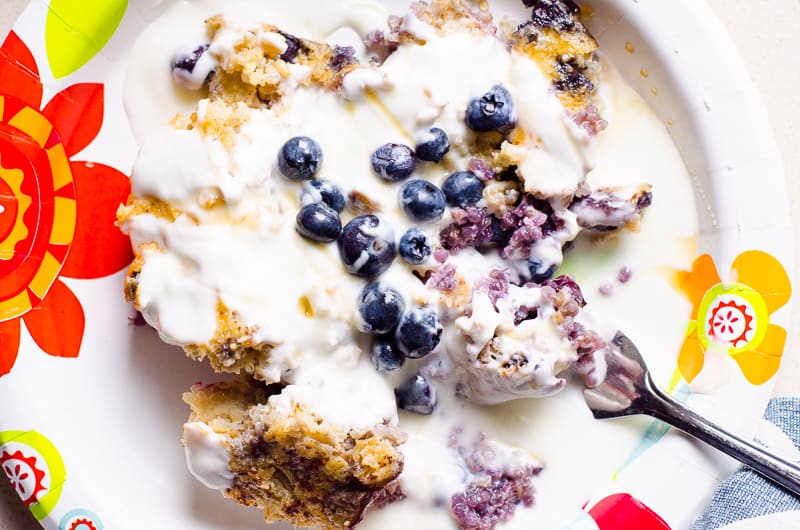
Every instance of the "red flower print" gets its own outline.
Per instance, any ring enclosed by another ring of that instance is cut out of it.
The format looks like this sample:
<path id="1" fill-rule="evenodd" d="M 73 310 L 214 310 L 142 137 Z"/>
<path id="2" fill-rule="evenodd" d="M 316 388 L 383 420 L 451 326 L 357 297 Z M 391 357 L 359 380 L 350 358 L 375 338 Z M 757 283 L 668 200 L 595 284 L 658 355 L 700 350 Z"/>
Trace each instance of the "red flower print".
<path id="1" fill-rule="evenodd" d="M 82 518 L 80 519 L 76 519 L 70 526 L 68 530 L 97 530 L 97 527 L 93 523 L 93 522 L 87 519 Z"/>
<path id="2" fill-rule="evenodd" d="M 38 501 L 40 494 L 46 490 L 42 483 L 45 476 L 45 472 L 38 468 L 37 458 L 33 456 L 26 457 L 21 451 L 10 453 L 4 451 L 0 453 L 0 467 L 23 502 L 28 506 Z"/>
<path id="3" fill-rule="evenodd" d="M 734 347 L 738 346 L 740 342 L 746 342 L 748 338 L 748 333 L 754 329 L 750 326 L 754 318 L 748 314 L 747 307 L 745 304 L 740 305 L 732 300 L 728 302 L 719 301 L 711 311 L 709 319 L 709 325 L 710 335 L 724 342 L 728 342 Z"/>
<path id="4" fill-rule="evenodd" d="M 72 85 L 57 94 L 42 108 L 42 86 L 34 56 L 15 33 L 11 32 L 0 48 L 0 377 L 11 371 L 19 351 L 21 328 L 23 322 L 39 347 L 47 354 L 59 357 L 78 357 L 84 330 L 84 314 L 80 302 L 59 277 L 90 279 L 109 275 L 123 268 L 132 258 L 129 241 L 114 224 L 116 208 L 126 200 L 129 193 L 129 178 L 115 169 L 98 163 L 75 160 L 75 155 L 92 142 L 99 132 L 103 121 L 104 89 L 102 84 L 85 83 Z"/>
<path id="5" fill-rule="evenodd" d="M 627 493 L 621 493 L 608 496 L 598 502 L 589 512 L 600 530 L 671 530 L 668 524 L 656 513 L 640 501 Z"/>

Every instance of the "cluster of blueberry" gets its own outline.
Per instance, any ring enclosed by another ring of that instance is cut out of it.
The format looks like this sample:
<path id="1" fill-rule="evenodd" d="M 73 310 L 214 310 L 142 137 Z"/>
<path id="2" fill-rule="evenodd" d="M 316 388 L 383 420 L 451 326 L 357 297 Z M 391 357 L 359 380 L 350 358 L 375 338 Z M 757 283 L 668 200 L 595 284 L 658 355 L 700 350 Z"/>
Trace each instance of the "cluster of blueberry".
<path id="1" fill-rule="evenodd" d="M 344 266 L 352 274 L 370 278 L 378 276 L 389 267 L 396 255 L 393 231 L 382 218 L 375 215 L 359 215 L 342 227 L 340 216 L 346 202 L 341 189 L 330 181 L 314 178 L 322 161 L 322 150 L 312 138 L 299 136 L 291 139 L 282 146 L 278 156 L 278 165 L 282 175 L 291 180 L 306 180 L 300 195 L 302 206 L 296 217 L 296 228 L 303 237 L 320 242 L 337 242 Z M 418 307 L 406 311 L 404 297 L 396 290 L 376 281 L 367 285 L 361 292 L 358 309 L 361 331 L 374 335 L 370 356 L 377 370 L 387 372 L 398 370 L 404 365 L 406 358 L 421 358 L 429 354 L 438 344 L 443 329 L 435 310 Z M 423 414 L 431 414 L 435 405 L 435 394 L 422 375 L 415 375 L 397 388 L 397 400 L 401 407 Z M 430 246 L 424 233 L 418 229 L 411 229 L 400 240 L 403 257 L 409 262 L 420 263 L 431 253 Z"/>
<path id="2" fill-rule="evenodd" d="M 523 0 L 523 4 L 527 7 L 533 7 L 531 21 L 535 26 L 543 28 L 553 28 L 560 32 L 572 31 L 578 21 L 578 17 L 580 12 L 580 7 L 572 0 Z"/>
<path id="3" fill-rule="evenodd" d="M 324 180 L 313 180 L 322 162 L 322 150 L 315 140 L 304 136 L 298 136 L 290 139 L 282 146 L 278 154 L 278 166 L 282 174 L 288 179 L 296 181 L 308 181 L 304 186 L 300 197 L 302 206 L 297 215 L 296 224 L 298 232 L 306 238 L 320 242 L 331 242 L 337 239 L 342 230 L 341 220 L 339 216 L 345 205 L 344 196 L 340 188 L 331 182 Z"/>
<path id="4" fill-rule="evenodd" d="M 406 310 L 404 299 L 400 292 L 379 282 L 374 282 L 367 285 L 360 294 L 358 307 L 359 329 L 364 332 L 373 335 L 370 357 L 376 369 L 382 372 L 395 372 L 404 366 L 406 358 L 419 359 L 431 353 L 439 343 L 443 329 L 436 311 L 430 308 L 416 307 Z M 414 374 L 395 390 L 398 407 L 421 414 L 431 414 L 436 404 L 436 394 L 422 374 Z"/>
<path id="5" fill-rule="evenodd" d="M 385 271 L 397 255 L 393 232 L 383 219 L 371 214 L 358 216 L 342 227 L 340 215 L 345 203 L 341 190 L 334 184 L 327 181 L 313 180 L 305 186 L 302 198 L 303 205 L 297 216 L 298 233 L 309 239 L 320 242 L 337 242 L 344 265 L 349 272 L 364 277 L 374 277 Z M 448 176 L 441 189 L 427 180 L 414 179 L 407 182 L 400 188 L 400 205 L 412 221 L 423 223 L 441 219 L 447 206 L 463 208 L 474 205 L 482 198 L 483 185 L 480 179 L 471 171 L 460 171 Z M 407 179 L 414 171 L 418 160 L 440 162 L 451 147 L 446 132 L 439 128 L 431 128 L 414 149 L 402 144 L 388 143 L 378 148 L 372 156 L 372 166 L 376 175 L 389 182 L 398 182 Z M 465 123 L 474 131 L 506 131 L 516 123 L 515 112 L 511 97 L 506 89 L 498 85 L 470 102 L 465 113 Z M 299 136 L 290 139 L 281 148 L 278 158 L 279 167 L 284 176 L 292 180 L 308 180 L 313 179 L 322 162 L 322 149 L 312 138 Z M 400 238 L 399 253 L 404 260 L 413 265 L 421 264 L 431 254 L 431 246 L 422 230 L 412 228 Z"/>
<path id="6" fill-rule="evenodd" d="M 447 206 L 461 208 L 472 206 L 482 199 L 483 183 L 472 171 L 460 171 L 448 176 L 441 189 L 427 180 L 413 179 L 402 185 L 399 194 L 399 202 L 403 210 L 412 221 L 419 223 L 433 222 L 441 219 Z M 377 148 L 372 158 L 372 167 L 377 176 L 389 182 L 399 182 L 411 176 L 418 160 L 439 163 L 450 149 L 449 138 L 444 130 L 433 127 L 421 138 L 415 149 L 401 144 L 389 143 Z M 516 124 L 516 114 L 511 95 L 504 87 L 497 85 L 481 96 L 473 99 L 465 111 L 465 122 L 469 128 L 477 132 L 499 131 L 506 132 Z M 413 265 L 421 264 L 431 254 L 431 246 L 423 232 L 417 228 L 412 228 L 400 238 L 399 253 L 404 260 Z"/>
<path id="7" fill-rule="evenodd" d="M 436 312 L 428 308 L 417 307 L 406 310 L 403 297 L 396 289 L 386 286 L 379 282 L 374 282 L 367 285 L 360 294 L 359 302 L 360 330 L 377 336 L 373 350 L 373 359 L 379 371 L 393 371 L 402 367 L 405 357 L 416 359 L 426 356 L 438 345 L 442 331 L 442 327 Z"/>
<path id="8" fill-rule="evenodd" d="M 443 217 L 446 207 L 462 207 L 475 204 L 482 198 L 483 188 L 483 183 L 474 173 L 467 171 L 461 171 L 452 174 L 446 179 L 441 189 L 429 181 L 421 179 L 408 180 L 401 188 L 399 194 L 399 203 L 405 214 L 414 222 L 421 223 L 438 221 Z M 416 227 L 408 230 L 400 239 L 399 252 L 402 258 L 407 262 L 413 265 L 421 264 L 431 255 L 432 248 L 428 238 L 423 231 Z"/>
<path id="9" fill-rule="evenodd" d="M 290 180 L 305 181 L 301 195 L 301 208 L 296 217 L 297 231 L 305 238 L 319 242 L 336 242 L 345 270 L 357 276 L 373 279 L 383 273 L 399 254 L 408 264 L 419 265 L 431 255 L 432 246 L 423 230 L 415 227 L 404 233 L 396 246 L 393 230 L 383 218 L 372 214 L 359 215 L 343 226 L 340 217 L 346 201 L 341 189 L 330 181 L 314 179 L 322 162 L 323 155 L 320 146 L 310 137 L 298 136 L 287 141 L 278 152 L 278 165 L 281 173 Z M 440 342 L 442 327 L 435 309 L 420 307 L 406 309 L 403 297 L 398 291 L 375 280 L 362 290 L 359 301 L 360 330 L 374 335 L 370 355 L 377 370 L 387 372 L 399 370 L 407 358 L 418 359 L 430 354 Z M 483 182 L 472 171 L 458 171 L 447 177 L 441 188 L 424 179 L 407 180 L 399 189 L 399 203 L 406 215 L 416 223 L 434 222 L 442 218 L 447 207 L 466 208 L 480 202 L 483 192 Z M 431 128 L 413 149 L 403 144 L 387 143 L 374 151 L 371 162 L 374 173 L 383 180 L 394 183 L 408 179 L 416 169 L 418 160 L 440 163 L 450 148 L 448 135 L 441 128 Z M 465 124 L 476 132 L 498 131 L 507 133 L 516 123 L 514 106 L 508 91 L 499 85 L 470 102 L 465 113 Z M 435 392 L 423 375 L 415 374 L 395 390 L 398 407 L 421 414 L 431 414 L 436 404 Z"/>

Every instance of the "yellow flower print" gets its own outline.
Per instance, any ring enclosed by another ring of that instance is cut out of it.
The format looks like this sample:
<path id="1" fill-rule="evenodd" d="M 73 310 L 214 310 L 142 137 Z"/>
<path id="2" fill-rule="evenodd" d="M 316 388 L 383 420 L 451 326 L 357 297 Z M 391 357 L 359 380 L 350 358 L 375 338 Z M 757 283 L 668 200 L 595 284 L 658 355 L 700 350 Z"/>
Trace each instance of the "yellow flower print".
<path id="1" fill-rule="evenodd" d="M 786 330 L 770 322 L 770 315 L 785 304 L 791 296 L 790 280 L 782 265 L 773 256 L 761 251 L 748 251 L 739 255 L 732 264 L 730 281 L 722 282 L 712 258 L 708 255 L 700 256 L 694 263 L 691 271 L 680 271 L 677 276 L 678 285 L 693 304 L 692 317 L 678 359 L 678 367 L 683 377 L 690 382 L 699 374 L 703 366 L 706 352 L 712 343 L 726 348 L 728 353 L 737 363 L 745 377 L 751 384 L 759 385 L 770 379 L 778 370 L 786 338 Z"/>

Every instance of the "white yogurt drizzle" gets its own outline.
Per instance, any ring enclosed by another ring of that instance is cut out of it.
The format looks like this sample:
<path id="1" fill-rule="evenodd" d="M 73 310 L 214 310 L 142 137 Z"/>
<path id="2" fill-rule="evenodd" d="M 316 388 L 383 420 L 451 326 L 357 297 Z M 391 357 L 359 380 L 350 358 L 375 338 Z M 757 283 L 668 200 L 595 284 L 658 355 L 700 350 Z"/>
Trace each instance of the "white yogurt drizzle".
<path id="1" fill-rule="evenodd" d="M 302 86 L 288 95 L 286 103 L 250 112 L 232 151 L 194 131 L 176 131 L 162 126 L 176 110 L 204 112 L 208 101 L 187 100 L 175 92 L 168 77 L 152 71 L 152 58 L 170 57 L 182 37 L 195 34 L 205 17 L 220 12 L 252 30 L 263 20 L 308 38 L 348 43 L 356 35 L 385 27 L 386 11 L 375 2 L 314 2 L 299 0 L 290 16 L 278 0 L 267 0 L 240 18 L 241 6 L 210 0 L 178 4 L 147 30 L 135 47 L 126 92 L 126 106 L 142 148 L 132 176 L 133 194 L 161 198 L 196 218 L 196 224 L 183 217 L 172 223 L 144 214 L 124 224 L 135 246 L 154 241 L 161 250 L 146 250 L 146 263 L 139 278 L 139 299 L 145 318 L 169 344 L 204 344 L 214 335 L 218 299 L 253 331 L 253 340 L 273 345 L 273 364 L 259 375 L 265 380 L 291 383 L 283 393 L 270 399 L 275 408 L 301 402 L 333 424 L 360 427 L 398 420 L 391 387 L 422 365 L 413 361 L 400 373 L 387 377 L 373 370 L 364 352 L 367 340 L 355 330 L 356 297 L 365 282 L 344 272 L 335 245 L 312 244 L 298 236 L 294 227 L 301 186 L 280 177 L 274 160 L 281 144 L 294 135 L 311 136 L 322 146 L 325 158 L 318 177 L 330 179 L 347 193 L 355 189 L 380 205 L 382 215 L 398 237 L 413 225 L 398 207 L 397 188 L 373 176 L 369 160 L 374 149 L 388 141 L 411 143 L 433 126 L 446 130 L 454 147 L 467 137 L 463 114 L 469 100 L 500 83 L 509 89 L 517 106 L 519 124 L 528 134 L 531 143 L 517 148 L 526 190 L 552 195 L 571 194 L 589 170 L 591 185 L 653 183 L 657 199 L 635 236 L 636 246 L 617 245 L 621 258 L 634 266 L 686 261 L 692 252 L 681 252 L 679 239 L 695 233 L 696 221 L 688 216 L 675 221 L 670 205 L 684 204 L 691 193 L 683 164 L 660 123 L 611 68 L 605 66 L 599 96 L 611 122 L 608 130 L 592 141 L 573 127 L 550 87 L 550 82 L 532 61 L 507 50 L 498 39 L 457 32 L 444 37 L 412 15 L 402 18 L 405 30 L 423 37 L 427 44 L 402 46 L 379 68 L 359 68 L 345 78 L 342 95 Z M 529 528 L 534 524 L 555 524 L 588 496 L 587 488 L 602 478 L 566 453 L 579 447 L 549 431 L 578 432 L 587 425 L 583 409 L 574 407 L 574 393 L 566 392 L 547 405 L 525 401 L 489 408 L 467 403 L 440 388 L 440 402 L 432 417 L 400 416 L 401 429 L 409 433 L 402 479 L 408 498 L 367 516 L 363 528 L 455 528 L 441 502 L 463 488 L 467 475 L 446 441 L 456 426 L 509 444 L 509 463 L 536 447 L 559 475 L 585 473 L 587 485 L 568 492 L 553 487 L 556 475 L 542 474 L 536 510 L 521 510 L 505 528 Z M 438 351 L 478 348 L 507 323 L 508 314 L 495 312 L 488 299 L 476 298 L 471 317 L 454 314 Z M 222 446 L 201 424 L 187 424 L 184 435 L 190 470 L 210 488 L 228 488 L 231 476 Z M 528 337 L 541 343 L 542 388 L 552 385 L 554 376 L 575 354 L 541 321 Z M 404 293 L 409 304 L 438 306 L 440 295 L 426 288 L 398 258 L 380 280 Z M 633 279 L 639 289 L 657 289 L 663 305 L 673 307 L 675 318 L 664 308 L 666 326 L 681 327 L 683 302 L 663 290 L 659 276 L 643 269 Z M 483 276 L 503 261 L 467 250 L 452 259 L 461 272 Z M 580 446 L 592 462 L 610 453 L 605 444 L 619 441 L 619 431 L 596 426 L 596 443 Z M 236 33 L 222 30 L 210 45 L 211 56 L 224 65 L 237 39 Z M 415 176 L 440 185 L 449 173 L 442 165 L 421 163 Z M 469 155 L 455 147 L 449 154 L 450 167 L 466 169 Z M 206 209 L 202 205 L 215 194 L 225 199 L 225 208 Z M 448 215 L 440 223 L 420 226 L 435 241 Z M 279 49 L 286 44 L 280 35 L 264 32 L 262 38 Z M 303 296 L 314 310 L 311 319 L 297 306 Z M 430 370 L 448 357 L 434 354 Z M 605 300 L 603 310 L 613 315 L 616 306 Z M 299 78 L 309 74 L 297 66 L 292 73 Z M 637 252 L 643 247 L 652 253 L 643 257 Z"/>
<path id="2" fill-rule="evenodd" d="M 206 486 L 212 489 L 223 490 L 232 487 L 234 475 L 229 466 L 229 459 L 228 450 L 223 436 L 216 433 L 206 424 L 198 422 L 184 424 L 183 440 L 188 468 L 196 478 Z"/>

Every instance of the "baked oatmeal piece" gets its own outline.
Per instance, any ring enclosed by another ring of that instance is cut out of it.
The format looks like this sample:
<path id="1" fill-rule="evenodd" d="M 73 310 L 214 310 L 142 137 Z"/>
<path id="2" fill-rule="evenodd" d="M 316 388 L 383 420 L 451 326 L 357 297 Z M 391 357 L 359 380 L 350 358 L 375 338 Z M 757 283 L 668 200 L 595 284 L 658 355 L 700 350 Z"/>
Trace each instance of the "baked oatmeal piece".
<path id="1" fill-rule="evenodd" d="M 256 331 L 241 323 L 222 301 L 217 300 L 216 330 L 212 339 L 202 344 L 188 343 L 181 336 L 172 336 L 166 333 L 163 327 L 158 328 L 163 340 L 169 343 L 181 345 L 188 356 L 198 361 L 208 360 L 215 371 L 238 374 L 254 374 L 263 380 L 271 382 L 279 381 L 282 371 L 293 367 L 294 363 L 291 358 L 274 355 L 272 345 L 256 340 Z M 129 268 L 125 281 L 124 291 L 127 301 L 132 302 L 135 308 L 142 313 L 145 319 L 157 320 L 148 314 L 151 309 L 150 300 L 142 298 L 139 292 L 139 285 L 142 278 L 144 264 L 149 258 L 153 263 L 163 256 L 163 249 L 153 242 L 149 242 L 138 247 L 136 256 Z M 144 282 L 150 280 L 148 272 L 145 272 Z"/>
<path id="2" fill-rule="evenodd" d="M 516 285 L 510 282 L 514 272 L 497 270 L 491 276 L 475 283 L 472 298 L 463 315 L 455 319 L 456 332 L 450 334 L 448 352 L 452 361 L 457 393 L 462 398 L 481 404 L 492 404 L 525 397 L 542 397 L 558 392 L 567 384 L 561 374 L 579 363 L 588 385 L 596 385 L 604 376 L 602 358 L 607 343 L 597 334 L 575 320 L 585 303 L 580 289 L 570 277 L 562 276 L 537 284 Z"/>
<path id="3" fill-rule="evenodd" d="M 364 41 L 368 51 L 370 65 L 381 65 L 400 45 L 415 44 L 424 45 L 430 36 L 429 32 L 434 32 L 441 36 L 452 30 L 461 31 L 471 31 L 477 34 L 494 35 L 498 32 L 493 16 L 488 10 L 472 6 L 462 0 L 434 0 L 432 1 L 415 1 L 411 3 L 409 13 L 403 16 L 391 15 L 387 22 L 388 30 L 373 30 L 365 36 Z"/>
<path id="4" fill-rule="evenodd" d="M 385 102 L 392 97 L 392 86 L 374 85 L 377 69 L 357 64 L 353 49 L 317 43 L 288 34 L 275 26 L 258 23 L 251 27 L 219 15 L 206 20 L 212 40 L 206 51 L 219 63 L 211 77 L 209 99 L 201 100 L 192 115 L 174 120 L 172 124 L 192 150 L 209 151 L 209 168 L 191 169 L 192 187 L 175 194 L 163 181 L 135 168 L 133 194 L 128 205 L 120 210 L 119 221 L 123 228 L 135 232 L 134 222 L 150 215 L 174 224 L 193 223 L 201 229 L 210 222 L 261 228 L 265 210 L 275 214 L 275 223 L 282 223 L 298 208 L 279 183 L 268 183 L 273 171 L 256 166 L 258 180 L 248 182 L 237 174 L 242 166 L 248 171 L 255 161 L 238 157 L 248 142 L 256 142 L 255 132 L 271 135 L 262 129 L 268 120 L 280 118 L 281 112 L 292 113 L 296 95 L 309 91 L 311 100 L 319 91 L 346 96 L 355 88 L 367 92 L 374 89 L 368 104 L 378 107 L 397 128 L 399 123 Z M 466 131 L 459 142 L 454 131 L 452 158 L 442 161 L 453 167 L 466 155 L 469 167 L 485 184 L 482 204 L 451 208 L 450 223 L 439 231 L 440 246 L 454 254 L 467 246 L 485 250 L 496 246 L 501 258 L 509 260 L 538 260 L 545 269 L 561 264 L 563 246 L 573 240 L 581 229 L 619 228 L 638 218 L 644 202 L 631 211 L 614 196 L 612 200 L 595 192 L 574 197 L 585 186 L 583 165 L 565 168 L 542 148 L 541 141 L 531 130 L 539 125 L 521 119 L 518 125 L 511 114 L 505 127 L 518 126 L 505 136 L 500 131 Z M 415 1 L 408 16 L 388 22 L 404 39 L 397 40 L 404 52 L 422 53 L 428 47 L 440 46 L 448 33 L 460 39 L 475 37 L 485 49 L 504 49 L 490 13 L 459 0 Z M 250 373 L 272 382 L 287 365 L 275 362 L 274 345 L 258 336 L 259 328 L 244 323 L 236 308 L 218 298 L 214 303 L 217 322 L 212 338 L 202 344 L 177 341 L 195 359 L 210 358 L 215 370 Z M 585 30 L 568 2 L 536 2 L 531 24 L 546 34 L 564 33 L 564 44 L 536 42 L 537 64 L 545 57 L 576 55 L 592 61 Z M 371 193 L 362 193 L 360 187 L 344 191 L 350 199 L 347 213 L 384 212 L 391 206 Z M 130 270 L 127 293 L 138 309 L 148 314 L 136 293 L 142 258 Z M 251 193 L 263 193 L 267 187 L 274 191 L 263 199 L 270 204 L 253 204 L 241 214 L 237 203 Z M 422 87 L 432 111 L 442 112 L 443 98 Z M 483 98 L 511 97 L 507 90 L 496 84 Z M 610 224 L 591 224 L 593 211 L 603 211 Z M 182 174 L 184 161 L 175 162 L 175 174 Z M 459 102 L 460 126 L 464 127 L 464 111 Z M 513 69 L 518 57 L 511 59 L 506 68 Z M 162 248 L 158 241 L 141 241 Z M 207 170 L 211 177 L 198 178 Z M 259 115 L 270 111 L 270 119 Z M 256 119 L 262 128 L 252 126 Z"/>
<path id="5" fill-rule="evenodd" d="M 416 1 L 411 4 L 411 12 L 420 20 L 437 29 L 441 34 L 445 34 L 449 31 L 456 30 L 463 31 L 464 29 L 475 30 L 488 35 L 496 34 L 497 28 L 492 14 L 486 9 L 479 7 L 473 7 L 463 0 L 433 0 L 428 2 L 424 1 Z"/>
<path id="6" fill-rule="evenodd" d="M 297 37 L 268 24 L 263 24 L 256 28 L 245 27 L 218 14 L 206 21 L 207 29 L 213 37 L 208 51 L 219 58 L 219 66 L 210 81 L 210 97 L 232 103 L 245 103 L 250 107 L 272 106 L 299 83 L 335 90 L 341 85 L 342 78 L 358 64 L 352 48 L 325 44 Z"/>
<path id="7" fill-rule="evenodd" d="M 599 64 L 594 54 L 598 47 L 597 43 L 582 22 L 580 7 L 571 0 L 525 0 L 526 6 L 532 7 L 531 19 L 519 25 L 509 36 L 514 48 L 534 59 L 551 79 L 564 106 L 574 112 L 590 104 L 595 87 L 595 75 Z"/>
<path id="8" fill-rule="evenodd" d="M 569 209 L 576 215 L 578 224 L 584 229 L 598 232 L 612 231 L 639 222 L 643 210 L 651 204 L 652 200 L 651 186 L 647 185 L 611 188 L 598 188 L 586 194 L 576 197 Z"/>
<path id="9" fill-rule="evenodd" d="M 217 476 L 229 477 L 228 482 L 223 481 L 223 494 L 240 504 L 262 509 L 267 522 L 285 520 L 298 527 L 329 529 L 349 528 L 359 522 L 372 502 L 380 502 L 397 493 L 394 481 L 402 471 L 403 458 L 398 447 L 404 440 L 404 435 L 387 422 L 363 430 L 340 426 L 316 415 L 307 404 L 297 399 L 292 387 L 265 386 L 250 379 L 240 378 L 230 382 L 195 387 L 183 397 L 193 410 L 183 434 L 189 462 L 193 466 L 192 453 L 197 449 L 191 444 L 198 431 L 212 430 L 227 452 L 229 467 L 218 472 Z M 220 484 L 208 479 L 212 486 Z"/>
<path id="10" fill-rule="evenodd" d="M 399 501 L 374 518 L 392 517 L 394 506 L 456 521 L 463 530 L 493 529 L 533 504 L 534 478 L 544 465 L 524 449 L 482 439 L 472 445 L 446 446 L 446 432 L 459 425 L 476 434 L 479 406 L 550 395 L 564 387 L 567 370 L 577 372 L 591 388 L 603 380 L 606 341 L 582 320 L 585 301 L 575 281 L 558 273 L 565 247 L 581 233 L 634 228 L 650 201 L 650 187 L 610 188 L 586 183 L 594 154 L 594 137 L 605 125 L 595 104 L 596 45 L 569 0 L 533 0 L 531 21 L 501 32 L 489 11 L 464 0 L 415 1 L 406 15 L 348 26 L 343 36 L 316 35 L 348 46 L 325 44 L 296 36 L 261 20 L 220 15 L 205 21 L 211 40 L 174 68 L 204 65 L 191 75 L 200 99 L 191 115 L 178 116 L 144 143 L 132 175 L 132 197 L 119 212 L 120 226 L 131 235 L 136 257 L 126 280 L 126 296 L 165 340 L 220 372 L 238 374 L 233 382 L 194 387 L 184 398 L 193 411 L 183 433 L 189 466 L 198 479 L 241 504 L 263 510 L 267 521 L 285 520 L 299 527 L 348 528 L 358 523 L 368 509 Z M 408 414 L 428 415 L 430 420 L 408 421 Z"/>
<path id="11" fill-rule="evenodd" d="M 134 168 L 132 195 L 125 206 L 118 208 L 117 220 L 123 231 L 131 233 L 136 257 L 128 270 L 125 285 L 125 297 L 159 332 L 165 342 L 181 346 L 190 358 L 201 361 L 207 358 L 217 372 L 249 374 L 269 383 L 280 381 L 282 372 L 296 366 L 295 352 L 279 348 L 281 340 L 263 334 L 258 327 L 245 324 L 240 314 L 225 304 L 222 293 L 203 287 L 203 296 L 213 300 L 213 321 L 206 326 L 214 329 L 211 335 L 201 342 L 182 334 L 182 318 L 188 321 L 206 320 L 192 315 L 198 300 L 182 309 L 183 315 L 174 312 L 164 316 L 151 296 L 142 294 L 142 284 L 150 288 L 149 292 L 162 291 L 164 268 L 189 274 L 196 271 L 200 265 L 195 259 L 167 252 L 178 241 L 196 240 L 195 230 L 224 229 L 231 225 L 244 228 L 266 225 L 269 230 L 279 226 L 286 211 L 295 206 L 285 196 L 276 193 L 253 207 L 243 208 L 239 214 L 232 209 L 241 204 L 244 194 L 263 185 L 263 181 L 247 182 L 225 175 L 220 183 L 211 162 L 191 166 L 191 194 L 180 193 L 184 184 L 178 177 L 186 164 L 183 160 L 173 161 L 175 185 L 145 178 L 148 168 L 138 164 Z M 243 142 L 240 135 L 253 116 L 253 109 L 240 102 L 230 103 L 220 100 L 203 100 L 193 115 L 172 124 L 190 148 L 198 150 L 210 145 L 216 149 L 218 161 L 228 159 Z M 305 304 L 310 306 L 309 296 L 317 301 L 316 317 L 324 317 L 341 310 L 323 308 L 324 304 L 338 301 L 332 290 L 322 288 L 305 293 Z M 151 150 L 161 149 L 157 139 L 141 148 L 140 161 Z M 250 232 L 247 236 L 257 242 L 260 236 Z"/>

